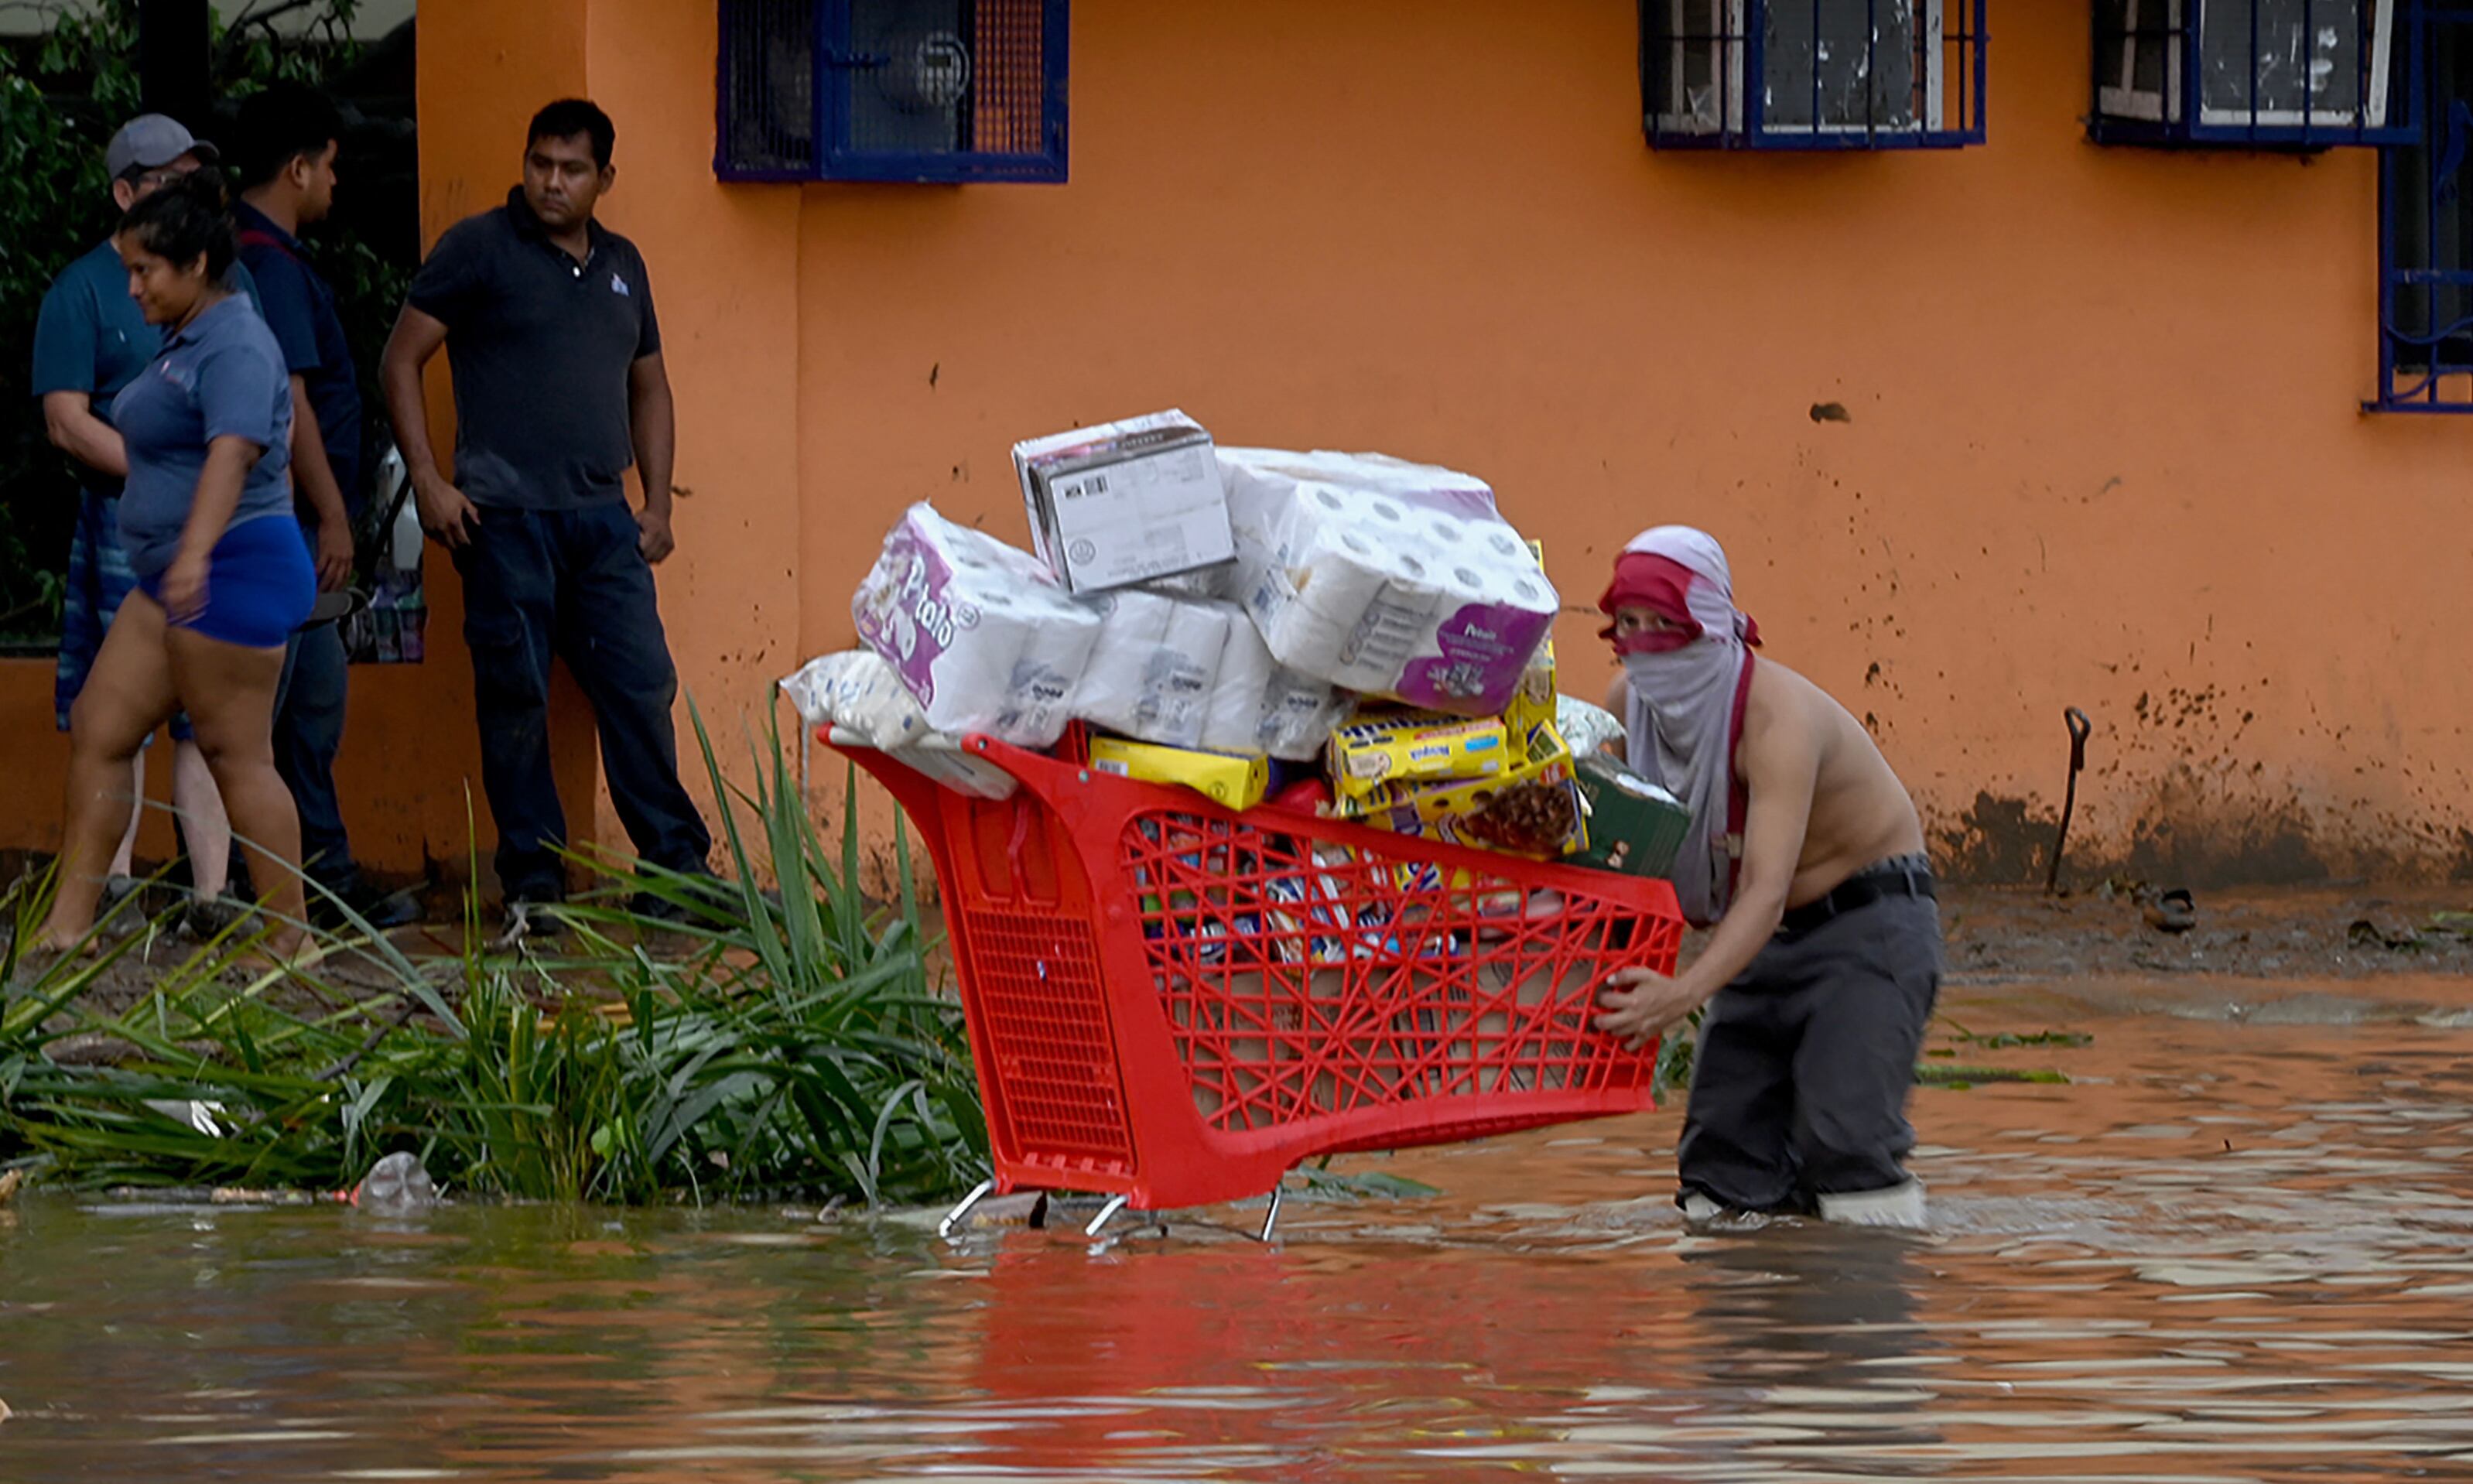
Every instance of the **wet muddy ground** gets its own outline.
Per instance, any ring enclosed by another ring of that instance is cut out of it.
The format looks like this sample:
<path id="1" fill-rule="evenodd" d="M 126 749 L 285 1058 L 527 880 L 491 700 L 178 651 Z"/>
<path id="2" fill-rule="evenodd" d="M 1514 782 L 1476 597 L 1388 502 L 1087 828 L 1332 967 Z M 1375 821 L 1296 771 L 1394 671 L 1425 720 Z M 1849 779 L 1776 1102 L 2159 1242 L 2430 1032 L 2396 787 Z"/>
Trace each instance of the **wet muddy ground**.
<path id="1" fill-rule="evenodd" d="M 2146 922 L 2143 904 L 2127 893 L 2083 892 L 2056 898 L 2023 890 L 1958 888 L 1944 892 L 1942 912 L 1952 971 L 1966 981 L 1998 982 L 2081 976 L 2231 975 L 2247 977 L 2352 979 L 2380 974 L 2438 975 L 2473 973 L 2473 886 L 2379 889 L 2359 886 L 2276 889 L 2196 896 L 2196 926 L 2180 934 L 2161 931 Z"/>
<path id="2" fill-rule="evenodd" d="M 1919 1089 L 1914 1109 L 1933 1223 L 1915 1236 L 1800 1226 L 1694 1236 L 1669 1209 L 1673 1110 L 1460 1147 L 1341 1161 L 1432 1185 L 1431 1198 L 1290 1206 L 1277 1244 L 1248 1240 L 1256 1210 L 1206 1210 L 1095 1247 L 1071 1231 L 984 1230 L 946 1243 L 913 1224 L 775 1209 L 701 1212 L 453 1207 L 396 1223 L 333 1209 L 167 1208 L 31 1192 L 0 1223 L 0 1476 L 29 1484 L 83 1479 L 1066 1480 L 1440 1478 L 2341 1480 L 2473 1476 L 2473 1034 L 2461 987 L 2441 978 L 2262 982 L 2187 975 L 1960 983 L 1944 1007 L 1976 1034 L 1968 1060 L 2064 1071 L 2072 1081 Z M 1981 1038 L 2048 1029 L 2062 1012 L 2091 1041 L 1993 1046 Z"/>
<path id="3" fill-rule="evenodd" d="M 2379 889 L 2358 886 L 2199 895 L 2195 928 L 2175 935 L 2147 925 L 2140 903 L 2128 896 L 2084 892 L 2054 898 L 2029 890 L 1944 887 L 1942 909 L 1953 983 L 2009 984 L 2077 979 L 2104 981 L 2221 977 L 2350 980 L 2381 975 L 2437 980 L 2473 973 L 2473 886 Z M 115 1009 L 139 999 L 153 976 L 196 948 L 187 939 L 169 935 L 151 941 L 102 977 L 92 1003 Z M 451 957 L 461 952 L 461 922 L 448 918 L 393 935 L 408 954 Z M 340 982 L 350 983 L 357 972 L 348 958 L 337 958 L 320 971 Z"/>

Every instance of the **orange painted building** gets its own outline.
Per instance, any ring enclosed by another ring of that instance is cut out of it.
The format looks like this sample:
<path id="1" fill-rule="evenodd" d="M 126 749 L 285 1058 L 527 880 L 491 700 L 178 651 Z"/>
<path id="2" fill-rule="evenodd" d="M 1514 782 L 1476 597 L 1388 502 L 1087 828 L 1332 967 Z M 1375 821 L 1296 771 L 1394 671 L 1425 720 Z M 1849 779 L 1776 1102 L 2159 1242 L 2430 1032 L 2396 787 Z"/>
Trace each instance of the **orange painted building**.
<path id="1" fill-rule="evenodd" d="M 2086 139 L 2090 56 L 2086 0 L 2005 0 L 1992 16 L 1987 141 L 1953 150 L 1775 154 L 1651 151 L 1642 137 L 1637 8 L 1621 0 L 1081 0 L 1072 7 L 1069 184 L 741 184 L 715 180 L 713 0 L 425 0 L 420 12 L 422 195 L 428 233 L 497 202 L 515 176 L 525 118 L 553 95 L 589 93 L 618 121 L 618 182 L 604 210 L 651 261 L 680 409 L 680 551 L 660 575 L 683 680 L 732 759 L 762 730 L 774 678 L 853 638 L 847 598 L 899 511 L 915 499 L 1027 542 L 1007 449 L 1014 439 L 1176 404 L 1231 443 L 1377 449 L 1482 474 L 1564 589 L 1566 690 L 1595 696 L 1612 670 L 1588 613 L 1613 550 L 1643 525 L 1690 520 L 1720 536 L 1773 657 L 1806 671 L 1871 723 L 1957 873 L 2012 881 L 2038 874 L 2066 769 L 2065 705 L 2095 720 L 2072 859 L 2198 879 L 2473 874 L 2473 671 L 2454 658 L 2473 562 L 2460 530 L 2473 424 L 2364 413 L 2378 375 L 2378 157 L 2366 148 L 2300 155 L 2103 148 Z M 359 850 L 382 870 L 464 860 L 477 755 L 450 569 L 434 562 L 430 662 L 357 673 L 343 776 Z M 50 844 L 64 744 L 48 735 L 48 667 L 0 666 L 0 701 L 28 752 L 0 820 L 0 844 Z M 560 718 L 562 768 L 579 802 L 594 787 L 589 730 L 571 692 Z M 817 804 L 833 806 L 840 770 L 820 768 Z"/>

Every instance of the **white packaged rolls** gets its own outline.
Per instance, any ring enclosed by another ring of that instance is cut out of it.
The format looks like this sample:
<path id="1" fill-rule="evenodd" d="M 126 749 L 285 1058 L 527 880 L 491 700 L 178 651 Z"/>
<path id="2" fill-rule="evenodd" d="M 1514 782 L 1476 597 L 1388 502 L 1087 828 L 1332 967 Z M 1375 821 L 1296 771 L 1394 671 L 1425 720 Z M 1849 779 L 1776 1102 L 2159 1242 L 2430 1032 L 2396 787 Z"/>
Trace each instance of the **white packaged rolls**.
<path id="1" fill-rule="evenodd" d="M 1184 748 L 1202 747 L 1207 718 L 1233 629 L 1251 623 L 1234 605 L 1190 601 L 1131 587 L 1087 600 L 1101 616 L 1101 632 L 1072 701 L 1073 714 L 1105 728 L 1149 742 Z"/>
<path id="2" fill-rule="evenodd" d="M 950 733 L 982 732 L 1023 747 L 1053 746 L 1071 718 L 1074 692 L 1100 633 L 1099 616 L 1063 592 L 1030 556 L 941 517 L 924 502 L 912 507 L 887 538 L 878 561 L 853 595 L 852 614 L 862 640 L 891 663 L 935 730 Z"/>
<path id="3" fill-rule="evenodd" d="M 1329 683 L 1278 663 L 1255 625 L 1238 610 L 1210 703 L 1201 746 L 1209 751 L 1265 754 L 1290 761 L 1310 761 L 1318 756 L 1333 729 L 1351 703 Z"/>
<path id="4" fill-rule="evenodd" d="M 1550 627 L 1560 600 L 1525 540 L 1496 512 L 1491 490 L 1469 475 L 1381 456 L 1223 448 L 1218 451 L 1237 549 L 1238 592 L 1275 658 L 1292 669 L 1350 689 L 1394 696 L 1414 705 L 1471 716 L 1502 710 Z"/>

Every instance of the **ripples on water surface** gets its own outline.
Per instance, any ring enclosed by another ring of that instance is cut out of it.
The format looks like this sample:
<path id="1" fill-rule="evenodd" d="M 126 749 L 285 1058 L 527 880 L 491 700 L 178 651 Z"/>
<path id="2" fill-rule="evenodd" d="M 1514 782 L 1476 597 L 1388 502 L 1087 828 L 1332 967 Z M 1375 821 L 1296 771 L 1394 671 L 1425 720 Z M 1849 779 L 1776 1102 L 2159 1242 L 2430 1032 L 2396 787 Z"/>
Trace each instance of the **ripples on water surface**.
<path id="1" fill-rule="evenodd" d="M 1094 1252 L 1073 1235 L 1015 1230 L 950 1244 L 893 1224 L 816 1230 L 769 1210 L 706 1214 L 457 1209 L 404 1226 L 333 1210 L 154 1209 L 42 1197 L 0 1222 L 0 1479 L 957 1480 L 1568 1476 L 2191 1480 L 2473 1476 L 2473 1031 L 2415 1026 L 2232 1026 L 2150 1017 L 2101 1020 L 2093 1048 L 2010 1055 L 2067 1067 L 2081 1083 L 1918 1092 L 1919 1169 L 1934 1186 L 1935 1229 L 1920 1240 L 1800 1227 L 1710 1239 L 1685 1235 L 1667 1208 L 1673 1113 L 1401 1157 L 1384 1166 L 1443 1187 L 1441 1199 L 1363 1207 L 1290 1206 L 1282 1246 L 1236 1238 L 1237 1211 Z"/>

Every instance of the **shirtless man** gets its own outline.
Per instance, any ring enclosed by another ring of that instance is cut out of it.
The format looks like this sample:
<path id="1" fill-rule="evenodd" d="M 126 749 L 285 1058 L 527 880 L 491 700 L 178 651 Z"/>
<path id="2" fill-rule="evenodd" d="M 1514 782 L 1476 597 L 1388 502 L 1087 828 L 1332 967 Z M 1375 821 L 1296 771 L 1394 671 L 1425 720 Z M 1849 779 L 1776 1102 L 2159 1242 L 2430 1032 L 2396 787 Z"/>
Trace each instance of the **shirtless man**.
<path id="1" fill-rule="evenodd" d="M 1902 1167 L 1914 1139 L 1904 1110 L 1942 969 L 1935 893 L 1913 803 L 1862 727 L 1826 693 L 1782 664 L 1754 662 L 1758 627 L 1735 608 L 1726 560 L 1716 539 L 1689 527 L 1657 527 L 1627 545 L 1600 606 L 1614 621 L 1606 632 L 1625 668 L 1608 704 L 1627 722 L 1630 764 L 1690 805 L 1693 821 L 1673 876 L 1686 918 L 1715 930 L 1694 962 L 1671 978 L 1644 969 L 1620 972 L 1600 993 L 1597 1027 L 1636 1047 L 1706 1004 L 1678 1156 L 1681 1207 L 1695 1221 L 1734 1212 L 1800 1212 L 1870 1225 L 1921 1225 L 1923 1189 Z"/>

